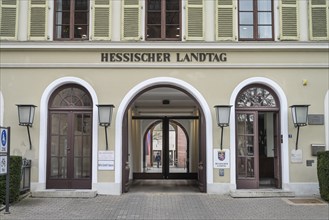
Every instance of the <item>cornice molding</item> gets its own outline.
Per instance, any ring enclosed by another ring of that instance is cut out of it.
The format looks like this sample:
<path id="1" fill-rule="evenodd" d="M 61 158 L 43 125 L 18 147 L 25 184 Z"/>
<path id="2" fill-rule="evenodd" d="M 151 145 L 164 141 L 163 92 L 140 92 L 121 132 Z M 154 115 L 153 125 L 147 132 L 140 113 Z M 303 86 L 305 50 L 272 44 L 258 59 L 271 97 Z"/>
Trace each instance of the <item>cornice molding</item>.
<path id="1" fill-rule="evenodd" d="M 153 63 L 131 64 L 95 63 L 33 63 L 8 63 L 4 64 L 0 64 L 0 69 L 63 69 L 79 69 L 83 68 L 104 69 L 110 68 L 115 69 L 136 69 L 140 68 L 161 69 L 168 69 L 172 68 L 179 69 L 283 69 L 329 69 L 329 64 L 310 64 L 312 63 L 304 64 L 281 63 L 267 64 L 221 64 L 190 64 L 192 63 L 184 64 L 179 64 L 175 63 L 171 64 L 157 64 Z"/>
<path id="2" fill-rule="evenodd" d="M 82 50 L 89 51 L 98 50 L 96 51 L 105 50 L 141 50 L 145 51 L 158 50 L 189 51 L 197 50 L 210 51 L 216 50 L 237 51 L 266 50 L 306 50 L 329 50 L 329 44 L 327 41 L 323 42 L 219 42 L 214 43 L 212 42 L 197 42 L 193 43 L 177 42 L 98 42 L 100 41 L 94 42 L 54 42 L 55 41 L 47 42 L 25 42 L 1 41 L 0 46 L 1 50 Z"/>

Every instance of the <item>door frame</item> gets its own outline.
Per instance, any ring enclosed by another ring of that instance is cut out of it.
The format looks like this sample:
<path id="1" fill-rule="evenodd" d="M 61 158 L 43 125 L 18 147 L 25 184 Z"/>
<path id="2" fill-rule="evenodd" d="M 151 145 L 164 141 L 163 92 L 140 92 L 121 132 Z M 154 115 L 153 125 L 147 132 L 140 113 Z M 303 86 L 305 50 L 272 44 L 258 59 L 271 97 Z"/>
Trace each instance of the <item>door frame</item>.
<path id="1" fill-rule="evenodd" d="M 287 155 L 284 159 L 282 159 L 284 156 L 282 148 L 284 142 L 282 132 L 282 127 L 279 121 L 281 121 L 282 107 L 281 98 L 278 94 L 273 88 L 273 86 L 270 86 L 262 82 L 252 82 L 254 83 L 249 83 L 239 89 L 235 95 L 234 98 L 235 113 L 239 112 L 251 112 L 251 111 L 255 112 L 258 118 L 259 113 L 264 112 L 273 112 L 276 116 L 276 121 L 274 122 L 275 130 L 277 136 L 275 139 L 277 146 L 276 151 L 281 155 L 276 155 L 275 162 L 276 167 L 274 171 L 275 172 L 274 177 L 276 180 L 275 186 L 278 188 L 282 188 L 282 183 L 283 179 L 282 172 L 283 168 L 282 161 L 286 159 Z M 253 87 L 267 89 L 273 97 L 276 103 L 276 106 L 260 106 L 256 105 L 254 106 L 250 106 L 236 107 L 238 97 L 244 92 Z M 237 135 L 236 130 L 236 126 L 235 126 L 235 131 L 233 132 L 234 136 L 234 159 L 235 165 L 234 163 L 235 184 L 235 188 L 237 188 L 238 183 L 236 162 L 237 163 L 236 141 Z M 236 125 L 236 118 L 236 114 L 234 114 L 233 120 L 235 125 Z M 258 131 L 258 119 L 256 125 Z M 284 106 L 288 103 L 284 102 L 283 104 Z M 257 144 L 257 148 L 259 148 L 258 143 Z M 258 140 L 258 133 L 257 135 L 256 135 Z M 231 101 L 233 101 L 232 98 L 231 96 Z M 259 167 L 257 169 L 259 172 Z M 232 175 L 231 178 L 232 181 Z"/>
<path id="2" fill-rule="evenodd" d="M 280 154 L 281 158 L 280 160 L 281 166 L 281 179 L 282 189 L 289 190 L 289 186 L 290 182 L 289 178 L 290 174 L 289 169 L 289 154 L 290 156 L 288 141 L 288 108 L 289 110 L 287 98 L 282 88 L 274 81 L 268 78 L 264 77 L 251 77 L 239 83 L 233 90 L 230 99 L 230 105 L 235 106 L 235 102 L 238 95 L 241 90 L 246 86 L 253 84 L 262 84 L 272 89 L 278 97 L 280 104 L 279 119 L 278 123 L 280 124 L 279 129 L 280 127 L 281 145 L 281 150 Z M 235 126 L 231 126 L 230 127 L 230 140 L 231 146 L 230 148 L 231 152 L 230 156 L 231 160 L 231 165 L 230 180 L 231 188 L 236 190 L 236 165 L 235 167 L 236 159 L 235 155 L 236 153 L 235 147 L 236 145 L 236 137 Z M 231 113 L 230 120 L 231 124 L 235 125 L 235 115 Z"/>
<path id="3" fill-rule="evenodd" d="M 207 142 L 207 133 L 211 129 L 207 129 L 207 127 L 203 105 L 200 104 L 196 97 L 193 96 L 193 94 L 179 86 L 171 83 L 163 83 L 163 82 L 156 85 L 146 87 L 142 89 L 131 97 L 124 110 L 121 127 L 119 128 L 122 132 L 121 139 L 122 143 L 121 148 L 122 155 L 121 156 L 122 159 L 121 164 L 121 185 L 122 193 L 128 192 L 130 183 L 129 180 L 129 175 L 130 169 L 128 161 L 128 115 L 128 111 L 135 100 L 142 94 L 150 90 L 155 88 L 164 87 L 176 89 L 188 95 L 195 103 L 199 110 L 200 117 L 199 130 L 200 128 L 199 151 L 198 178 L 200 192 L 207 192 L 207 175 L 207 166 L 209 162 L 206 160 L 208 152 Z M 187 84 L 182 81 L 181 84 Z M 121 124 L 118 122 L 117 126 Z"/>
<path id="4" fill-rule="evenodd" d="M 56 88 L 52 93 L 49 100 L 48 105 L 47 113 L 48 117 L 46 151 L 46 156 L 47 160 L 46 167 L 46 184 L 45 189 L 92 189 L 93 165 L 93 122 L 93 100 L 91 95 L 87 89 L 80 85 L 75 83 L 68 83 L 63 85 Z M 68 147 L 66 149 L 66 170 L 67 174 L 66 178 L 60 179 L 62 178 L 52 179 L 50 178 L 51 166 L 51 129 L 52 123 L 51 114 L 65 114 L 67 117 L 67 125 L 68 131 L 66 134 Z M 90 152 L 90 165 L 89 163 L 90 176 L 87 178 L 74 178 L 74 168 L 75 164 L 74 149 L 75 137 L 74 135 L 75 117 L 78 114 L 86 114 L 90 115 L 91 122 L 90 125 L 90 130 L 91 140 L 89 148 Z M 72 106 L 73 107 L 61 106 L 61 105 L 53 107 L 50 106 L 58 94 L 63 90 L 69 88 L 74 88 L 78 89 L 82 91 L 87 95 L 88 95 L 92 105 Z"/>

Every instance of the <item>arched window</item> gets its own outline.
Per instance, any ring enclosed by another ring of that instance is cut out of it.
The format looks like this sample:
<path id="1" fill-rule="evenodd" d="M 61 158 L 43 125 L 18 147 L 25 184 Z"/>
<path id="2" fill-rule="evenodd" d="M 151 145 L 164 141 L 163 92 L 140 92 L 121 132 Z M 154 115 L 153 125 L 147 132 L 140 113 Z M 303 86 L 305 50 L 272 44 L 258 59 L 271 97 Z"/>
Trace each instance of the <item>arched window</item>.
<path id="1" fill-rule="evenodd" d="M 77 87 L 74 85 L 70 85 L 72 86 L 57 89 L 54 93 L 54 95 L 51 100 L 49 107 L 52 108 L 63 108 L 82 107 L 88 107 L 92 108 L 92 100 L 90 96 L 87 91 L 82 88 Z"/>
<path id="2" fill-rule="evenodd" d="M 236 100 L 236 108 L 279 108 L 278 103 L 279 103 L 275 94 L 272 90 L 261 85 L 253 85 L 248 87 L 247 87 L 240 92 Z"/>

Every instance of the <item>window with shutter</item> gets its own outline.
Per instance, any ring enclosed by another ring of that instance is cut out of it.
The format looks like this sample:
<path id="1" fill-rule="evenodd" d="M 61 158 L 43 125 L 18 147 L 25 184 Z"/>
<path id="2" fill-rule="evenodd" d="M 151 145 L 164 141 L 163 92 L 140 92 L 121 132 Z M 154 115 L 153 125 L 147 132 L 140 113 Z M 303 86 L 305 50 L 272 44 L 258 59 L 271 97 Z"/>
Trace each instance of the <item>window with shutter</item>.
<path id="1" fill-rule="evenodd" d="M 235 4 L 234 6 L 235 1 L 233 0 L 217 0 L 216 15 L 216 36 L 217 40 L 227 40 L 234 41 L 235 39 L 234 27 L 235 21 Z"/>
<path id="2" fill-rule="evenodd" d="M 94 0 L 93 22 L 93 40 L 111 40 L 111 1 L 109 0 Z"/>
<path id="3" fill-rule="evenodd" d="M 19 1 L 17 0 L 3 0 L 1 1 L 0 2 L 0 39 L 3 40 L 16 40 L 17 38 L 17 29 L 18 9 L 18 5 Z"/>
<path id="4" fill-rule="evenodd" d="M 83 40 L 88 39 L 89 19 L 89 0 L 55 0 L 55 20 L 54 39 L 59 40 Z"/>
<path id="5" fill-rule="evenodd" d="M 329 4 L 328 0 L 310 0 L 309 3 L 309 20 L 310 26 L 309 24 L 310 30 L 310 39 L 313 40 L 328 40 L 329 38 L 329 33 L 328 35 L 329 29 Z"/>
<path id="6" fill-rule="evenodd" d="M 187 18 L 186 19 L 187 23 L 186 28 L 187 28 L 186 35 L 186 40 L 203 40 L 204 38 L 204 5 L 203 0 L 187 0 L 187 9 L 186 14 Z"/>
<path id="7" fill-rule="evenodd" d="M 298 1 L 300 0 L 281 0 L 280 3 L 280 39 L 283 40 L 298 40 L 299 38 L 299 32 L 298 5 Z"/>
<path id="8" fill-rule="evenodd" d="M 29 39 L 32 40 L 47 40 L 47 0 L 30 0 L 29 11 Z"/>
<path id="9" fill-rule="evenodd" d="M 270 41 L 274 40 L 274 36 L 273 32 L 274 28 L 273 21 L 273 0 L 239 0 L 238 4 L 239 16 L 239 40 L 254 40 L 258 41 L 265 40 Z"/>
<path id="10" fill-rule="evenodd" d="M 141 36 L 140 35 L 140 9 L 139 0 L 123 0 L 123 5 L 122 20 L 123 18 L 122 25 L 122 39 L 125 40 L 140 40 Z"/>

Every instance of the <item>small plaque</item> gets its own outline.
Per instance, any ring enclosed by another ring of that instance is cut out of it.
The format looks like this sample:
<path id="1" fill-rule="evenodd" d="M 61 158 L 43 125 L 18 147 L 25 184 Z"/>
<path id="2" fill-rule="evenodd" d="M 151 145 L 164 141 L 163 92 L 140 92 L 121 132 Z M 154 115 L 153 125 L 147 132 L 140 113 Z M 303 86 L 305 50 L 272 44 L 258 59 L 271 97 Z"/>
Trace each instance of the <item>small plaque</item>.
<path id="1" fill-rule="evenodd" d="M 312 166 L 312 165 L 314 162 L 314 160 L 306 160 L 306 166 Z"/>
<path id="2" fill-rule="evenodd" d="M 298 149 L 299 150 L 292 150 L 291 153 L 291 162 L 294 163 L 302 163 L 302 150 Z"/>
<path id="3" fill-rule="evenodd" d="M 322 114 L 309 114 L 308 117 L 308 124 L 311 125 L 324 125 L 324 115 Z"/>
<path id="4" fill-rule="evenodd" d="M 0 175 L 4 175 L 7 174 L 7 156 L 0 156 Z"/>

